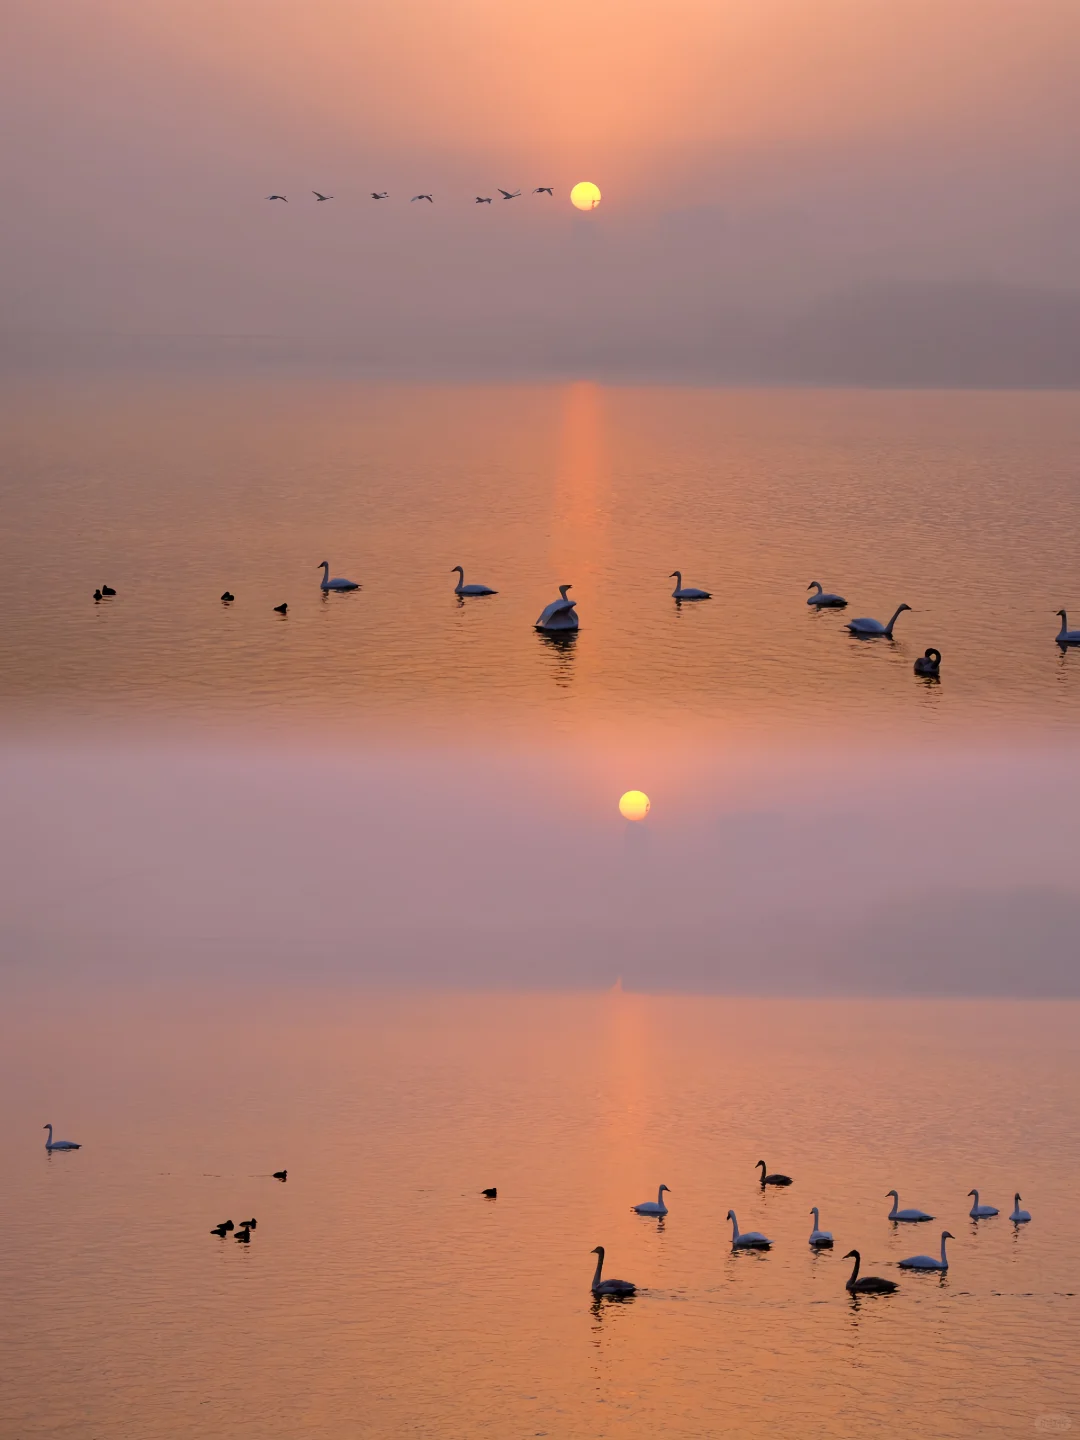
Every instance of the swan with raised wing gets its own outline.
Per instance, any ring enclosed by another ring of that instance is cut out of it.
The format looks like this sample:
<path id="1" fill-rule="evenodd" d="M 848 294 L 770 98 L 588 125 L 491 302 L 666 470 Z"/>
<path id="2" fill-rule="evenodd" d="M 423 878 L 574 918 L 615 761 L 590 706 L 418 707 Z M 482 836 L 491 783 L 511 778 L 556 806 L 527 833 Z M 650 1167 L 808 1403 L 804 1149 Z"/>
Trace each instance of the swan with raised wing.
<path id="1" fill-rule="evenodd" d="M 495 590 L 481 584 L 464 584 L 463 568 L 459 565 L 452 568 L 451 573 L 457 573 L 459 577 L 454 593 L 459 596 L 484 596 L 497 594 Z"/>
<path id="2" fill-rule="evenodd" d="M 951 1232 L 943 1231 L 941 1237 L 941 1251 L 940 1258 L 927 1255 L 918 1255 L 904 1259 L 898 1262 L 899 1268 L 923 1271 L 939 1271 L 944 1272 L 948 1270 L 949 1264 L 946 1253 L 946 1241 L 950 1238 L 954 1238 Z"/>
<path id="3" fill-rule="evenodd" d="M 886 1198 L 892 1197 L 893 1203 L 888 1219 L 894 1222 L 909 1222 L 913 1223 L 933 1220 L 934 1216 L 915 1208 L 899 1209 L 898 1192 L 894 1189 L 887 1192 Z"/>
<path id="4" fill-rule="evenodd" d="M 969 1212 L 969 1217 L 973 1219 L 989 1218 L 998 1215 L 998 1208 L 980 1203 L 978 1189 L 968 1192 L 969 1198 L 973 1197 L 973 1204 Z"/>
<path id="5" fill-rule="evenodd" d="M 869 1294 L 878 1293 L 883 1294 L 895 1292 L 899 1287 L 896 1282 L 873 1276 L 866 1276 L 860 1277 L 861 1256 L 859 1250 L 853 1250 L 842 1258 L 853 1258 L 855 1262 L 851 1276 L 845 1283 L 845 1287 L 851 1294 Z"/>
<path id="6" fill-rule="evenodd" d="M 1062 624 L 1055 641 L 1061 646 L 1080 645 L 1080 630 L 1069 630 L 1067 624 L 1067 612 L 1063 608 L 1055 613 L 1061 617 Z"/>
<path id="7" fill-rule="evenodd" d="M 325 560 L 316 568 L 322 568 L 324 572 L 320 587 L 324 592 L 333 591 L 352 591 L 360 588 L 359 584 L 348 579 L 339 577 L 331 579 L 329 575 L 329 564 Z"/>
<path id="8" fill-rule="evenodd" d="M 682 583 L 682 573 L 677 571 L 671 574 L 670 578 L 675 578 L 677 582 L 676 588 L 671 594 L 676 601 L 696 601 L 711 598 L 711 593 L 694 587 L 684 587 Z"/>
<path id="9" fill-rule="evenodd" d="M 43 1126 L 48 1132 L 48 1136 L 45 1145 L 46 1150 L 50 1152 L 54 1150 L 65 1151 L 76 1150 L 82 1147 L 80 1143 L 63 1140 L 53 1140 L 53 1127 L 51 1123 Z"/>
<path id="10" fill-rule="evenodd" d="M 832 1232 L 824 1231 L 819 1228 L 819 1210 L 815 1205 L 810 1212 L 813 1217 L 814 1224 L 808 1242 L 811 1247 L 816 1249 L 827 1248 L 832 1248 L 834 1243 Z"/>
<path id="11" fill-rule="evenodd" d="M 855 619 L 847 623 L 847 628 L 852 634 L 867 637 L 893 638 L 893 628 L 899 615 L 903 612 L 912 609 L 905 602 L 897 608 L 888 623 L 884 625 L 875 619 L 863 617 Z"/>
<path id="12" fill-rule="evenodd" d="M 1009 1217 L 1010 1221 L 1015 1224 L 1022 1224 L 1030 1222 L 1032 1217 L 1029 1211 L 1020 1208 L 1021 1195 L 1017 1192 L 1014 1196 L 1014 1205 L 1013 1210 Z"/>
<path id="13" fill-rule="evenodd" d="M 810 596 L 805 603 L 809 606 L 819 608 L 845 608 L 848 602 L 845 598 L 835 593 L 824 592 L 820 582 L 814 581 L 808 586 L 808 590 L 816 590 L 815 594 Z"/>
<path id="14" fill-rule="evenodd" d="M 579 624 L 575 611 L 576 602 L 567 599 L 566 592 L 573 586 L 570 584 L 560 585 L 560 599 L 552 602 L 543 610 L 535 623 L 534 629 L 546 632 L 560 632 L 577 631 Z"/>
<path id="15" fill-rule="evenodd" d="M 591 1253 L 596 1254 L 598 1259 L 591 1287 L 593 1294 L 597 1296 L 619 1296 L 632 1295 L 637 1291 L 634 1283 L 618 1279 L 601 1280 L 602 1270 L 605 1254 L 604 1246 L 597 1246 Z"/>
<path id="16" fill-rule="evenodd" d="M 740 1232 L 734 1210 L 728 1210 L 727 1217 L 733 1224 L 732 1249 L 756 1249 L 761 1250 L 770 1248 L 772 1243 L 770 1239 L 760 1232 Z"/>
<path id="17" fill-rule="evenodd" d="M 631 1208 L 639 1215 L 657 1217 L 667 1216 L 668 1208 L 663 1199 L 664 1192 L 670 1192 L 666 1184 L 660 1184 L 656 1202 L 644 1202 Z"/>

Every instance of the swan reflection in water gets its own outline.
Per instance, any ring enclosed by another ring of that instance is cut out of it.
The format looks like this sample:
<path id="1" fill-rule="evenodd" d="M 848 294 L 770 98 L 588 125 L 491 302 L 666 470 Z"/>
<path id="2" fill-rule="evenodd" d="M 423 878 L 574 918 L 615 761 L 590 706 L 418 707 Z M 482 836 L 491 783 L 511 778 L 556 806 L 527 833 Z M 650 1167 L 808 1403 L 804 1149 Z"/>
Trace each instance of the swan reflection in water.
<path id="1" fill-rule="evenodd" d="M 576 645 L 578 637 L 576 630 L 557 633 L 537 631 L 537 638 L 540 644 L 552 653 L 552 672 L 555 683 L 562 688 L 569 688 L 573 677 Z"/>

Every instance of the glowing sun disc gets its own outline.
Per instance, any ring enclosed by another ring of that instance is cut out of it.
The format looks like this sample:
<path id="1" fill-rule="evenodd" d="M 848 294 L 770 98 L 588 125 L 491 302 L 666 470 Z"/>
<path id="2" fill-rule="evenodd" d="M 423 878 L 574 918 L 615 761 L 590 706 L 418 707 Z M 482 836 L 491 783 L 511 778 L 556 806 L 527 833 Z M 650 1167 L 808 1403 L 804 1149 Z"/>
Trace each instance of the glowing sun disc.
<path id="1" fill-rule="evenodd" d="M 573 186 L 570 195 L 571 203 L 578 209 L 589 211 L 595 209 L 599 204 L 602 198 L 600 190 L 594 183 L 583 181 Z"/>
<path id="2" fill-rule="evenodd" d="M 633 821 L 640 821 L 645 819 L 649 812 L 651 803 L 648 796 L 639 790 L 631 790 L 623 794 L 619 801 L 619 811 L 625 819 Z"/>

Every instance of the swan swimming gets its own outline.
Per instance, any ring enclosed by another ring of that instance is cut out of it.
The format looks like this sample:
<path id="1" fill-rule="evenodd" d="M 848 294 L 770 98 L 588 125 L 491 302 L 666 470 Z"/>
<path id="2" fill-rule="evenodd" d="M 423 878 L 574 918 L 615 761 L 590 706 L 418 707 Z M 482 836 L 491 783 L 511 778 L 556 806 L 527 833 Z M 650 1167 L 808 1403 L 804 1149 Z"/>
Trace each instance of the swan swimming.
<path id="1" fill-rule="evenodd" d="M 772 1174 L 767 1174 L 767 1166 L 763 1160 L 759 1160 L 755 1168 L 761 1168 L 760 1182 L 762 1186 L 770 1185 L 783 1187 L 793 1184 L 791 1177 L 780 1173 Z"/>
<path id="2" fill-rule="evenodd" d="M 604 1246 L 597 1246 L 591 1253 L 598 1255 L 596 1268 L 591 1287 L 593 1294 L 597 1296 L 610 1295 L 616 1296 L 623 1295 L 632 1295 L 637 1291 L 634 1283 L 618 1279 L 601 1280 L 601 1277 L 605 1254 Z"/>
<path id="3" fill-rule="evenodd" d="M 320 583 L 320 588 L 324 591 L 352 591 L 360 588 L 359 583 L 343 578 L 329 579 L 329 564 L 325 560 L 316 568 L 322 568 L 324 572 L 323 579 Z"/>
<path id="4" fill-rule="evenodd" d="M 847 600 L 839 594 L 824 592 L 820 582 L 814 581 L 808 586 L 808 590 L 816 589 L 816 593 L 807 599 L 806 604 L 813 607 L 822 608 L 841 608 L 847 605 Z"/>
<path id="5" fill-rule="evenodd" d="M 851 1294 L 876 1293 L 893 1293 L 900 1287 L 895 1282 L 874 1276 L 859 1277 L 861 1258 L 859 1250 L 853 1250 L 842 1258 L 853 1258 L 855 1262 L 852 1273 L 844 1286 Z"/>
<path id="6" fill-rule="evenodd" d="M 682 583 L 682 572 L 675 571 L 668 578 L 676 578 L 677 582 L 676 588 L 672 593 L 673 598 L 679 601 L 695 601 L 711 598 L 711 593 L 694 587 L 684 587 Z"/>
<path id="7" fill-rule="evenodd" d="M 732 1249 L 768 1249 L 772 1244 L 771 1240 L 760 1232 L 740 1232 L 734 1210 L 729 1210 L 726 1217 L 733 1223 Z"/>
<path id="8" fill-rule="evenodd" d="M 1062 624 L 1055 641 L 1061 646 L 1080 645 L 1080 630 L 1068 630 L 1067 625 L 1067 612 L 1063 608 L 1055 613 L 1061 617 Z"/>
<path id="9" fill-rule="evenodd" d="M 834 1242 L 832 1232 L 822 1231 L 819 1227 L 819 1210 L 815 1205 L 810 1212 L 813 1217 L 814 1223 L 808 1242 L 811 1247 L 816 1249 L 825 1248 L 832 1248 Z"/>
<path id="10" fill-rule="evenodd" d="M 459 596 L 483 596 L 497 594 L 495 590 L 480 584 L 472 584 L 468 585 L 464 584 L 463 568 L 459 565 L 452 568 L 451 573 L 457 573 L 459 577 L 454 593 Z"/>
<path id="11" fill-rule="evenodd" d="M 899 615 L 904 611 L 911 610 L 910 606 L 904 603 L 897 608 L 887 625 L 883 625 L 875 619 L 863 617 L 855 619 L 848 623 L 846 628 L 853 634 L 871 637 L 893 638 L 893 627 Z"/>
<path id="12" fill-rule="evenodd" d="M 45 1145 L 46 1151 L 58 1150 L 67 1151 L 81 1148 L 80 1143 L 73 1142 L 65 1140 L 53 1140 L 53 1127 L 51 1123 L 43 1126 L 49 1133 Z"/>
<path id="13" fill-rule="evenodd" d="M 941 652 L 932 647 L 927 649 L 922 657 L 917 657 L 914 663 L 914 673 L 919 676 L 935 678 L 939 676 L 941 657 Z"/>
<path id="14" fill-rule="evenodd" d="M 576 601 L 568 600 L 565 593 L 573 586 L 566 584 L 560 586 L 560 599 L 552 602 L 544 609 L 535 624 L 534 629 L 546 632 L 558 632 L 577 631 L 579 623 L 575 611 Z"/>
<path id="15" fill-rule="evenodd" d="M 949 1267 L 946 1251 L 946 1241 L 950 1238 L 954 1238 L 951 1232 L 943 1231 L 941 1238 L 941 1252 L 940 1259 L 934 1256 L 920 1255 L 909 1257 L 898 1262 L 899 1268 L 926 1271 L 947 1271 Z"/>
<path id="16" fill-rule="evenodd" d="M 888 1219 L 895 1222 L 916 1222 L 929 1221 L 935 1219 L 932 1215 L 915 1208 L 900 1210 L 899 1205 L 897 1190 L 887 1192 L 886 1198 L 892 1197 L 893 1203 Z"/>
<path id="17" fill-rule="evenodd" d="M 987 1218 L 995 1216 L 999 1213 L 998 1209 L 990 1205 L 980 1204 L 979 1199 L 979 1193 L 976 1189 L 969 1192 L 969 1197 L 974 1197 L 974 1202 L 969 1212 L 970 1218 L 974 1219 Z"/>
<path id="18" fill-rule="evenodd" d="M 663 1194 L 670 1189 L 664 1184 L 660 1184 L 656 1202 L 644 1202 L 631 1208 L 638 1214 L 645 1216 L 667 1216 L 668 1208 L 663 1200 Z"/>
<path id="19" fill-rule="evenodd" d="M 1021 1209 L 1020 1204 L 1021 1196 L 1017 1192 L 1014 1197 L 1014 1207 L 1012 1212 L 1009 1217 L 1010 1221 L 1016 1224 L 1021 1224 L 1030 1222 L 1031 1218 L 1030 1212 Z"/>

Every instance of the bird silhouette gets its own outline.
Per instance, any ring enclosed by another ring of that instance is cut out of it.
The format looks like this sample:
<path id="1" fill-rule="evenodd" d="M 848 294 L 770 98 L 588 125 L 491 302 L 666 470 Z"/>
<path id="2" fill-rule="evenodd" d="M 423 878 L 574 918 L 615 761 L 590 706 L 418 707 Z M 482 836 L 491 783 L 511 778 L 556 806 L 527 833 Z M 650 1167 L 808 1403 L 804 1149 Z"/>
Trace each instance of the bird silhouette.
<path id="1" fill-rule="evenodd" d="M 283 1182 L 287 1180 L 287 1170 L 283 1170 L 278 1172 L 273 1172 L 272 1178 Z"/>
<path id="2" fill-rule="evenodd" d="M 277 194 L 273 194 L 270 196 L 264 198 L 271 201 L 277 200 L 286 202 L 288 204 L 287 197 Z"/>
<path id="3" fill-rule="evenodd" d="M 427 192 L 422 194 L 414 195 L 410 203 L 420 200 L 425 200 L 433 204 L 433 196 Z"/>
<path id="4" fill-rule="evenodd" d="M 389 192 L 371 192 L 371 198 L 374 200 L 379 200 L 388 198 Z"/>
<path id="5" fill-rule="evenodd" d="M 330 195 L 326 195 L 316 191 L 312 191 L 313 195 L 315 195 L 317 202 L 331 200 L 336 197 Z"/>
<path id="6" fill-rule="evenodd" d="M 553 187 L 537 187 L 533 190 L 532 194 L 545 193 L 550 196 L 553 196 Z"/>
<path id="7" fill-rule="evenodd" d="M 507 200 L 520 197 L 521 193 L 520 189 L 513 192 L 508 192 L 500 187 L 497 187 L 503 199 Z"/>
<path id="8" fill-rule="evenodd" d="M 492 202 L 492 197 L 481 197 L 477 196 L 475 202 L 478 204 L 485 203 L 490 205 Z"/>
<path id="9" fill-rule="evenodd" d="M 489 1187 L 482 1190 L 481 1194 L 486 1198 L 493 1199 L 497 1197 L 497 1187 Z"/>
<path id="10" fill-rule="evenodd" d="M 227 1233 L 235 1228 L 231 1219 L 212 1228 L 211 1233 L 223 1238 Z"/>
<path id="11" fill-rule="evenodd" d="M 104 583 L 101 587 L 101 592 L 102 596 L 110 597 L 116 595 L 116 590 Z"/>
<path id="12" fill-rule="evenodd" d="M 274 611 L 282 615 L 286 615 L 288 607 L 286 602 L 284 602 L 278 606 L 273 607 Z"/>
<path id="13" fill-rule="evenodd" d="M 100 590 L 95 590 L 93 597 L 96 603 L 102 599 L 102 594 Z"/>

